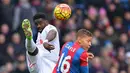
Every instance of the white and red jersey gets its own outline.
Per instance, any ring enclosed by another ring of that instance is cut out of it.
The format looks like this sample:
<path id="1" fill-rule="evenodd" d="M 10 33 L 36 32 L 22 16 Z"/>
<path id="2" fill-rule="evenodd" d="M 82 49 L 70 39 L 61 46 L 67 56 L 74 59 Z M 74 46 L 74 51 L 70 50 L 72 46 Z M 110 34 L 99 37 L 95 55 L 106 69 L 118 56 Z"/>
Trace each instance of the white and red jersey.
<path id="1" fill-rule="evenodd" d="M 52 73 L 53 70 L 55 66 L 57 61 L 58 61 L 60 49 L 59 36 L 58 32 L 56 28 L 57 27 L 53 27 L 55 26 L 49 24 L 49 25 L 46 26 L 41 33 L 39 31 L 36 43 L 36 45 L 38 49 L 38 54 L 36 56 L 32 56 L 27 53 L 27 63 L 30 73 Z M 56 37 L 55 38 L 55 39 L 50 42 L 49 43 L 53 45 L 54 45 L 55 49 L 50 51 L 50 52 L 43 47 L 43 43 L 45 39 L 46 40 L 47 35 L 50 30 L 52 30 L 52 29 L 56 31 L 57 33 Z"/>

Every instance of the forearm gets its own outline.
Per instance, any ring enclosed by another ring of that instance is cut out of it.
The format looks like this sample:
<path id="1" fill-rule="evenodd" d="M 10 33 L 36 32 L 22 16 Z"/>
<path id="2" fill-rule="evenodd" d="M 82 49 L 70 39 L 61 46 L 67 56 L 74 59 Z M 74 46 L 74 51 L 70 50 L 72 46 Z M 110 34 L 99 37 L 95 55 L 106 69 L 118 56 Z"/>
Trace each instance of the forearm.
<path id="1" fill-rule="evenodd" d="M 54 49 L 55 48 L 54 45 L 47 43 L 55 39 L 57 32 L 56 31 L 52 29 L 52 30 L 49 31 L 47 35 L 46 40 L 44 40 L 43 45 L 45 49 L 49 50 L 49 51 Z"/>

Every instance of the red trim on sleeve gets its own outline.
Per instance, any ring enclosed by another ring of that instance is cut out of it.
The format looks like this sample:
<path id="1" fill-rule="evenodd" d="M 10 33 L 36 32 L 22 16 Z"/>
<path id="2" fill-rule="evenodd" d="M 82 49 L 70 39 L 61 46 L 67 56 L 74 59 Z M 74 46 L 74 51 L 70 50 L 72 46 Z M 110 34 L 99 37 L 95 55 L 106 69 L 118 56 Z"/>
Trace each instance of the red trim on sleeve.
<path id="1" fill-rule="evenodd" d="M 80 59 L 80 65 L 83 66 L 88 66 L 88 56 L 87 51 L 85 51 L 81 54 Z"/>

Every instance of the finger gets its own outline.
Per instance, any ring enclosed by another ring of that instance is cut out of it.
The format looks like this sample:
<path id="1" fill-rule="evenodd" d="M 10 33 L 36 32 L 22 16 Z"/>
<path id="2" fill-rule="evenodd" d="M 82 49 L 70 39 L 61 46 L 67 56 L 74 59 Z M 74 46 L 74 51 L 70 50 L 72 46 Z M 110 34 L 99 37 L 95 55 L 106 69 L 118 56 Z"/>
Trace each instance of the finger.
<path id="1" fill-rule="evenodd" d="M 52 49 L 56 48 L 52 45 L 51 47 L 50 45 L 50 49 Z"/>
<path id="2" fill-rule="evenodd" d="M 90 56 L 87 58 L 91 59 L 94 57 Z"/>
<path id="3" fill-rule="evenodd" d="M 94 57 L 89 57 L 87 58 L 92 59 Z"/>
<path id="4" fill-rule="evenodd" d="M 93 56 L 93 57 L 95 56 L 91 53 L 88 53 L 88 56 Z"/>
<path id="5" fill-rule="evenodd" d="M 47 45 L 52 46 L 53 46 L 55 45 L 49 44 Z"/>
<path id="6" fill-rule="evenodd" d="M 89 56 L 95 56 L 93 54 L 89 54 Z"/>

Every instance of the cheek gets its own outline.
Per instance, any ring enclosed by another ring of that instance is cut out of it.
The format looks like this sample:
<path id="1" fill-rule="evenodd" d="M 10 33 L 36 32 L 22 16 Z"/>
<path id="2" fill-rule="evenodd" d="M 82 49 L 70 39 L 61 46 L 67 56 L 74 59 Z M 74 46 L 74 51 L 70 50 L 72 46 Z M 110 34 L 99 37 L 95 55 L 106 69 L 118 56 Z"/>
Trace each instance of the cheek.
<path id="1" fill-rule="evenodd" d="M 88 44 L 88 42 L 86 41 L 84 41 L 84 45 L 87 46 Z"/>

